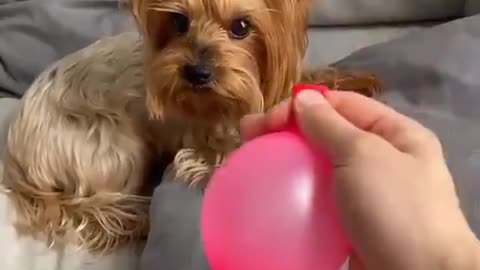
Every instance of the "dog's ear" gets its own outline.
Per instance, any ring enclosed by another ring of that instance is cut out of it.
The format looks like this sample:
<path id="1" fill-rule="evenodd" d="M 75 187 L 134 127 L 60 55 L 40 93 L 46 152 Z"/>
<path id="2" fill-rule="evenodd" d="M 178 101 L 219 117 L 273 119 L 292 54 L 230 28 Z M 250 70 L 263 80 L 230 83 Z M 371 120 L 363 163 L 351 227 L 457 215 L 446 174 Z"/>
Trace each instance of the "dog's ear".
<path id="1" fill-rule="evenodd" d="M 118 5 L 120 10 L 125 12 L 132 16 L 136 24 L 137 30 L 138 30 L 143 34 L 145 26 L 145 21 L 144 23 L 145 18 L 144 5 L 146 1 L 144 0 L 118 0 Z"/>
<path id="2" fill-rule="evenodd" d="M 264 30 L 265 48 L 265 60 L 262 81 L 262 88 L 264 92 L 265 104 L 266 109 L 274 105 L 283 99 L 291 95 L 292 91 L 293 85 L 299 81 L 301 75 L 303 64 L 303 60 L 308 43 L 307 33 L 308 23 L 308 15 L 311 0 L 264 0 L 270 12 L 271 20 L 272 23 L 269 28 Z"/>
<path id="3" fill-rule="evenodd" d="M 121 8 L 127 10 L 131 13 L 138 25 L 142 25 L 144 23 L 142 23 L 144 16 L 144 0 L 120 0 L 120 4 Z"/>
<path id="4" fill-rule="evenodd" d="M 145 0 L 123 0 L 129 2 L 128 7 L 133 17 L 134 17 L 139 31 L 143 36 L 147 49 L 154 49 L 158 47 L 161 42 L 165 40 L 168 36 L 170 32 L 163 28 L 168 25 L 167 17 L 164 12 L 159 12 L 162 8 L 169 7 L 165 3 L 161 1 Z"/>
<path id="5" fill-rule="evenodd" d="M 137 25 L 138 30 L 143 34 L 145 34 L 146 29 L 147 25 L 146 20 L 147 11 L 148 7 L 146 6 L 148 1 L 149 0 L 120 0 L 120 4 L 123 9 L 128 10 L 128 11 L 133 17 L 134 18 Z"/>

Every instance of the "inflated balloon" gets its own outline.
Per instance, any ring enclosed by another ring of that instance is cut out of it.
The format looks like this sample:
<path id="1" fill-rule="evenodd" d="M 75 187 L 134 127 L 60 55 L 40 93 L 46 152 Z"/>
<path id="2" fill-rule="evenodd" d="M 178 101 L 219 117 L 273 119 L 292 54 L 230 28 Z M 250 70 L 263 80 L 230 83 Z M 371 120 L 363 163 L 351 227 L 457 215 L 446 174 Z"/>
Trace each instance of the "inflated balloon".
<path id="1" fill-rule="evenodd" d="M 326 154 L 310 147 L 300 134 L 293 129 L 263 136 L 246 143 L 230 156 L 223 166 L 216 171 L 206 190 L 202 212 L 202 236 L 208 261 L 213 270 L 337 270 L 344 264 L 349 255 L 350 249 L 349 242 L 342 229 L 334 201 L 332 187 L 332 177 L 333 167 Z M 323 92 L 327 91 L 324 86 L 296 86 L 295 94 L 304 89 L 313 89 Z"/>

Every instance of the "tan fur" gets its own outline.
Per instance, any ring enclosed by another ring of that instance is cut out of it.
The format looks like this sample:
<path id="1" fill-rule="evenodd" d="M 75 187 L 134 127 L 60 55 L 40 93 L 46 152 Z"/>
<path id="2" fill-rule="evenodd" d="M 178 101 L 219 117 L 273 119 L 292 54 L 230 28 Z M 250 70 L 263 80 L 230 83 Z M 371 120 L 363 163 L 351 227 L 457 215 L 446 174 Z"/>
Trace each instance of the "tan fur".
<path id="1" fill-rule="evenodd" d="M 131 32 L 104 39 L 59 61 L 38 78 L 24 97 L 22 108 L 9 131 L 7 150 L 2 181 L 10 198 L 17 207 L 17 227 L 20 232 L 38 237 L 45 235 L 49 244 L 72 242 L 96 252 L 108 252 L 145 236 L 148 229 L 148 194 L 143 191 L 153 159 L 165 153 L 176 153 L 174 164 L 178 178 L 193 184 L 208 178 L 213 169 L 221 164 L 227 154 L 240 145 L 237 123 L 245 114 L 265 111 L 290 95 L 295 83 L 323 83 L 335 88 L 361 92 L 368 95 L 377 90 L 377 81 L 369 75 L 341 74 L 332 69 L 302 73 L 302 64 L 307 44 L 306 31 L 309 0 L 134 0 L 130 6 L 143 38 Z M 207 47 L 209 51 L 208 61 L 215 66 L 215 80 L 201 94 L 186 82 L 179 71 L 184 65 L 197 60 L 200 50 Z M 230 21 L 240 16 L 248 18 L 254 28 L 245 39 L 232 39 L 228 34 Z M 189 31 L 180 37 L 172 32 L 171 15 L 174 11 L 187 14 L 192 22 Z"/>
<path id="2" fill-rule="evenodd" d="M 133 33 L 101 41 L 60 61 L 41 75 L 31 87 L 24 98 L 22 109 L 11 126 L 8 137 L 3 184 L 8 190 L 8 194 L 17 206 L 18 212 L 17 224 L 21 232 L 38 234 L 45 233 L 50 244 L 72 237 L 93 250 L 103 250 L 144 235 L 148 228 L 148 198 L 139 196 L 151 155 L 155 154 L 149 146 L 148 122 L 144 105 L 142 47 Z"/>

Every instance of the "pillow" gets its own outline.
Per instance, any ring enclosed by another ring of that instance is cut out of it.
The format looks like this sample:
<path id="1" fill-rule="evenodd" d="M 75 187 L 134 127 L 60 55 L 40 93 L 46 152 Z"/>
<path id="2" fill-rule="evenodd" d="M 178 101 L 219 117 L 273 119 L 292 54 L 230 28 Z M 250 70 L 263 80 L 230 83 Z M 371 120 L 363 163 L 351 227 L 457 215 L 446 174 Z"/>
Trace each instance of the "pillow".
<path id="1" fill-rule="evenodd" d="M 479 235 L 480 231 L 480 213 L 476 207 L 476 202 L 480 197 L 480 128 L 478 124 L 480 117 L 480 47 L 480 15 L 452 22 L 427 30 L 420 31 L 396 40 L 362 49 L 336 64 L 339 68 L 371 71 L 376 73 L 384 80 L 386 91 L 380 98 L 394 108 L 418 120 L 436 132 L 443 144 L 448 164 L 456 183 L 466 215 L 474 231 Z M 152 230 L 142 260 L 142 270 L 155 270 L 160 264 L 164 270 L 188 269 L 208 269 L 200 242 L 199 221 L 201 194 L 195 190 L 189 190 L 178 182 L 174 182 L 172 175 L 167 173 L 164 183 L 157 188 L 151 210 L 152 220 L 151 226 Z"/>
<path id="2" fill-rule="evenodd" d="M 83 47 L 97 40 L 98 38 L 119 33 L 126 29 L 132 29 L 133 23 L 130 18 L 121 12 L 117 0 L 30 0 L 0 1 L 0 96 L 11 96 L 20 97 L 40 72 L 44 70 L 47 66 L 66 55 Z"/>

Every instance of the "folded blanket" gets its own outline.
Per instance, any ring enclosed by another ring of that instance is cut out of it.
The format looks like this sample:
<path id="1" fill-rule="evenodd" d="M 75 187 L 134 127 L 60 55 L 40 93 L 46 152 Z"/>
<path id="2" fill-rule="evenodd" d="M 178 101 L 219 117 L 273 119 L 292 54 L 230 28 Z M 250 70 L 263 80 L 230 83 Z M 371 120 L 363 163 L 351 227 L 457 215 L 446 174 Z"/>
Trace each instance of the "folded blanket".
<path id="1" fill-rule="evenodd" d="M 49 65 L 60 58 L 89 44 L 102 37 L 119 33 L 134 27 L 131 17 L 118 9 L 118 0 L 38 0 L 4 1 L 0 0 L 0 97 L 10 96 L 21 97 L 35 77 Z"/>

